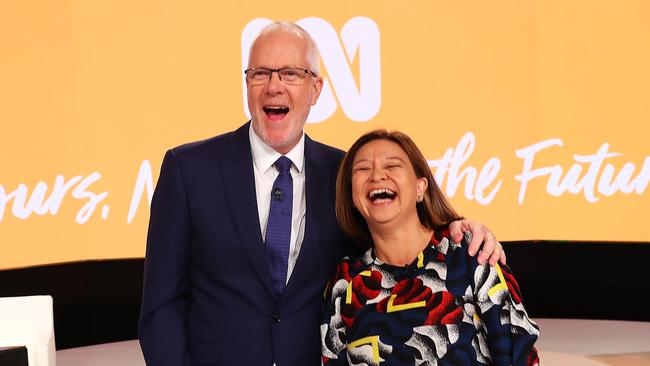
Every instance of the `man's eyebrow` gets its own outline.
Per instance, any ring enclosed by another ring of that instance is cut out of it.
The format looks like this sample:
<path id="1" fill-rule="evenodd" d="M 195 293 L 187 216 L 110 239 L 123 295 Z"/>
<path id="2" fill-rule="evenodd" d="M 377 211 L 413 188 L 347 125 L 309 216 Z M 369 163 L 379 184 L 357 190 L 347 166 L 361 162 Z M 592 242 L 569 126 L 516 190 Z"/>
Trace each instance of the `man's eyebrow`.
<path id="1" fill-rule="evenodd" d="M 278 69 L 287 69 L 298 68 L 302 68 L 302 67 L 295 65 L 285 65 L 277 68 Z M 276 70 L 276 68 L 267 67 L 268 66 L 252 66 L 249 68 L 258 69 L 263 69 L 272 70 Z"/>

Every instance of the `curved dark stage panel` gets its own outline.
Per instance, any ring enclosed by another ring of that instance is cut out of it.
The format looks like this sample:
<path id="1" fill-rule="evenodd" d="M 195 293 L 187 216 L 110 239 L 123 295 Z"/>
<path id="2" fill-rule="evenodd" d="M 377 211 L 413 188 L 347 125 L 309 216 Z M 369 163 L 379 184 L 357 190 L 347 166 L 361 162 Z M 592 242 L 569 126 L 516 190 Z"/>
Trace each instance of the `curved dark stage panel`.
<path id="1" fill-rule="evenodd" d="M 629 243 L 511 242 L 504 244 L 508 257 L 508 263 L 514 271 L 522 290 L 528 311 L 533 318 L 601 319 L 650 321 L 650 313 L 641 310 L 640 299 L 646 297 L 650 289 L 650 277 L 645 269 L 650 261 L 650 244 Z M 143 259 L 132 259 L 87 261 L 0 271 L 0 296 L 15 296 L 49 294 L 54 297 L 54 314 L 56 345 L 58 349 L 137 339 L 137 323 L 142 287 Z"/>

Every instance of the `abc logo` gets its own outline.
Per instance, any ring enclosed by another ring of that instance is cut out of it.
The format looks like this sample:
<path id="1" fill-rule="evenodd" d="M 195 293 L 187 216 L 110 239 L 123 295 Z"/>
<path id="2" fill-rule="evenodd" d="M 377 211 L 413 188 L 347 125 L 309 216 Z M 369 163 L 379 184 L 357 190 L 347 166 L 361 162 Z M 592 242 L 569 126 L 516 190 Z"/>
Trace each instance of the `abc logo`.
<path id="1" fill-rule="evenodd" d="M 381 103 L 380 35 L 378 27 L 374 21 L 366 17 L 357 17 L 350 19 L 342 28 L 339 35 L 327 21 L 319 18 L 311 17 L 295 22 L 305 29 L 313 37 L 319 48 L 323 65 L 327 72 L 328 77 L 324 79 L 324 86 L 317 104 L 311 109 L 307 122 L 312 123 L 322 122 L 330 117 L 336 110 L 339 105 L 345 115 L 351 120 L 357 122 L 364 122 L 373 118 L 379 111 Z M 242 47 L 242 72 L 248 67 L 248 54 L 252 41 L 262 28 L 272 22 L 270 19 L 259 18 L 253 20 L 246 25 L 242 33 L 241 41 Z M 354 60 L 358 58 L 359 70 L 359 83 L 356 82 L 348 60 Z M 250 119 L 250 114 L 247 107 L 247 98 L 245 78 L 242 78 L 243 84 L 243 102 L 246 115 Z"/>

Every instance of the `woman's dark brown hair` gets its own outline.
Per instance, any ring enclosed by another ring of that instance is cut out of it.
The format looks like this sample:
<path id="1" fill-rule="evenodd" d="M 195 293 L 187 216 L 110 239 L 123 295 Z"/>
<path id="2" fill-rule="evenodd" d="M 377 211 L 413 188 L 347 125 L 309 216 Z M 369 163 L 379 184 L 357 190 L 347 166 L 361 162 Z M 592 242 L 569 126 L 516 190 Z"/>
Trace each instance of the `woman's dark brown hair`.
<path id="1" fill-rule="evenodd" d="M 336 216 L 342 230 L 364 249 L 372 246 L 372 239 L 366 221 L 354 206 L 352 198 L 352 168 L 355 156 L 360 149 L 369 142 L 381 139 L 393 142 L 400 146 L 408 157 L 418 178 L 425 177 L 428 182 L 428 187 L 424 194 L 423 201 L 416 205 L 418 216 L 421 224 L 430 229 L 435 230 L 461 218 L 452 207 L 436 183 L 425 158 L 412 140 L 404 133 L 397 131 L 390 132 L 383 129 L 379 129 L 367 133 L 360 137 L 350 148 L 340 164 L 336 184 Z"/>

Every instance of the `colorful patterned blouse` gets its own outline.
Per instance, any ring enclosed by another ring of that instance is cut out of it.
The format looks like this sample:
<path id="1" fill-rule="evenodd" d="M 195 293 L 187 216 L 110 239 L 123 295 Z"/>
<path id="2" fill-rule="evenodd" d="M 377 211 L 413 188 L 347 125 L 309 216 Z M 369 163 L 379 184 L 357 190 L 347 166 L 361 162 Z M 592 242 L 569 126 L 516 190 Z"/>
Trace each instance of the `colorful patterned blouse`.
<path id="1" fill-rule="evenodd" d="M 345 258 L 339 265 L 335 276 L 326 287 L 323 320 L 321 325 L 323 365 L 447 365 L 451 366 L 476 365 L 535 365 L 540 361 L 533 345 L 539 334 L 538 326 L 528 317 L 523 305 L 519 288 L 508 266 L 478 265 L 476 258 L 468 255 L 467 249 L 471 234 L 465 236 L 462 245 L 454 243 L 450 238 L 448 230 L 434 232 L 430 246 L 425 248 L 411 265 L 400 267 L 385 264 L 375 257 L 372 248 L 355 260 Z"/>

